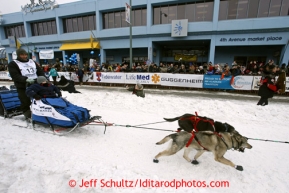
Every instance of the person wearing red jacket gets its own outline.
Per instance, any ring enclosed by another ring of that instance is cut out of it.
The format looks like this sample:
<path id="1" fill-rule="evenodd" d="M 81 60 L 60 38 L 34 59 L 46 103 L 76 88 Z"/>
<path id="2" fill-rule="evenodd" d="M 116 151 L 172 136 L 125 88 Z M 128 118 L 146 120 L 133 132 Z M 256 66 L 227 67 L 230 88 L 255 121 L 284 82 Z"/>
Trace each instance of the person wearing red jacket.
<path id="1" fill-rule="evenodd" d="M 261 97 L 257 105 L 259 105 L 263 106 L 268 105 L 268 98 L 272 98 L 275 92 L 276 93 L 280 93 L 280 89 L 275 85 L 276 81 L 275 80 L 275 74 L 277 69 L 275 65 L 273 64 L 271 64 L 266 67 L 263 73 L 263 75 L 260 82 L 261 84 L 260 89 L 259 87 L 258 95 Z"/>

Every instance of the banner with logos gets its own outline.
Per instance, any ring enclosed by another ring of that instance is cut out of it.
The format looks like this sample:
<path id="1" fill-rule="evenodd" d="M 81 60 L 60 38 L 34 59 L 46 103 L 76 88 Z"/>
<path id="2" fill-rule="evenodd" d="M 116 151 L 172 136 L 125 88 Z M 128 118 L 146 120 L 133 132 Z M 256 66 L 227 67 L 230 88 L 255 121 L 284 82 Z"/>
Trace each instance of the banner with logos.
<path id="1" fill-rule="evenodd" d="M 259 90 L 261 76 L 235 76 L 232 82 L 232 76 L 224 77 L 221 81 L 221 75 L 208 75 L 186 74 L 155 73 L 130 73 L 98 72 L 94 72 L 85 74 L 84 73 L 83 82 L 113 83 L 120 84 L 136 84 L 138 83 L 146 85 L 154 85 L 169 86 L 178 87 L 201 88 L 221 89 L 242 90 Z M 79 82 L 78 77 L 75 72 L 58 72 L 59 77 L 63 76 L 67 79 L 75 82 Z M 8 71 L 0 71 L 0 80 L 12 80 Z M 286 77 L 286 92 L 289 92 L 289 77 Z M 48 80 L 53 81 L 52 76 Z M 57 78 L 57 81 L 60 81 L 60 78 Z"/>
<path id="2" fill-rule="evenodd" d="M 124 82 L 126 84 L 137 84 L 135 83 L 145 84 L 160 85 L 160 73 L 125 73 L 125 77 Z"/>
<path id="3" fill-rule="evenodd" d="M 185 87 L 202 88 L 203 86 L 203 75 L 185 74 L 178 74 L 162 73 L 161 76 L 161 82 L 160 82 L 162 86 L 168 86 Z"/>
<path id="4" fill-rule="evenodd" d="M 41 50 L 39 53 L 39 59 L 54 59 L 54 51 L 52 50 Z"/>
<path id="5" fill-rule="evenodd" d="M 222 79 L 221 80 L 221 75 L 204 75 L 203 84 L 203 88 L 221 89 L 233 89 L 233 88 L 230 83 L 232 79 L 232 76 L 225 77 Z"/>
<path id="6" fill-rule="evenodd" d="M 234 76 L 234 81 L 232 82 L 231 87 L 236 90 L 251 90 L 252 86 L 253 78 L 253 76 L 236 76 L 235 78 Z"/>

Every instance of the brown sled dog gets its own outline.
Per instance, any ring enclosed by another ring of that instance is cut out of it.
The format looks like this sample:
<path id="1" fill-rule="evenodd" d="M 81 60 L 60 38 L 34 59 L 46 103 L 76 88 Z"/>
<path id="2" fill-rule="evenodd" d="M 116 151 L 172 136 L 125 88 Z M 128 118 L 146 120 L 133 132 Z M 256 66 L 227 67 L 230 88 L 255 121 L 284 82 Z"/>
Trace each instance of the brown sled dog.
<path id="1" fill-rule="evenodd" d="M 228 165 L 235 168 L 240 171 L 243 171 L 243 167 L 235 164 L 229 160 L 223 157 L 228 149 L 233 149 L 238 150 L 243 152 L 245 148 L 251 149 L 253 147 L 247 142 L 247 138 L 242 136 L 237 132 L 231 134 L 227 132 L 222 132 L 218 134 L 208 131 L 195 132 L 195 136 L 193 140 L 190 144 L 185 150 L 183 156 L 187 161 L 193 164 L 197 164 L 200 163 L 196 160 L 206 151 L 211 151 L 214 155 L 215 161 Z M 167 136 L 160 141 L 156 143 L 158 145 L 163 144 L 172 139 L 172 144 L 168 149 L 163 151 L 156 155 L 153 161 L 158 164 L 158 158 L 162 156 L 167 156 L 172 155 L 183 149 L 191 138 L 192 134 L 185 131 L 180 131 L 182 132 L 175 133 Z M 191 160 L 188 156 L 192 149 L 195 149 L 199 152 L 194 156 L 194 160 Z"/>
<path id="2" fill-rule="evenodd" d="M 198 116 L 191 114 L 185 114 L 183 115 L 178 117 L 172 118 L 164 118 L 166 121 L 171 122 L 178 120 L 179 127 L 178 131 L 183 130 L 184 130 L 190 133 L 191 132 L 192 132 L 194 128 L 196 132 L 201 131 L 209 131 L 224 132 L 228 132 L 230 133 L 235 132 L 235 128 L 229 124 L 227 123 L 222 123 L 206 117 Z"/>

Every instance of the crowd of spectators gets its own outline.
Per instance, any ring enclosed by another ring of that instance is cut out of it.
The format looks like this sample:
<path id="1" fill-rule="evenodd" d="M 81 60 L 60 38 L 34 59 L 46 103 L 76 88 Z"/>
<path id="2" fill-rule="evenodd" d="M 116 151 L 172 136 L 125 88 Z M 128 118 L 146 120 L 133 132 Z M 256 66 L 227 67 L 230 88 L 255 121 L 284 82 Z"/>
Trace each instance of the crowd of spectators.
<path id="1" fill-rule="evenodd" d="M 130 69 L 129 63 L 125 62 L 121 63 L 106 63 L 98 64 L 95 60 L 91 60 L 86 62 L 81 66 L 84 67 L 79 69 L 79 65 L 71 65 L 69 64 L 63 65 L 56 57 L 55 62 L 56 63 L 41 65 L 45 73 L 49 73 L 50 69 L 53 67 L 59 72 L 76 72 L 80 70 L 84 73 L 99 72 L 152 72 L 163 73 L 186 74 L 198 74 L 219 75 L 223 74 L 236 76 L 239 75 L 261 75 L 262 72 L 265 65 L 269 63 L 271 64 L 275 62 L 272 59 L 267 62 L 250 61 L 246 66 L 238 64 L 235 60 L 230 66 L 228 63 L 217 64 L 207 63 L 203 63 L 202 65 L 194 63 L 183 63 L 179 62 L 175 63 L 170 63 L 162 62 L 158 65 L 153 63 L 152 64 L 142 63 L 134 63 Z M 279 67 L 277 67 L 277 76 L 280 71 L 284 71 L 289 75 L 289 63 L 286 67 L 286 64 L 283 64 Z M 0 70 L 4 71 L 7 70 L 7 65 L 0 65 Z"/>

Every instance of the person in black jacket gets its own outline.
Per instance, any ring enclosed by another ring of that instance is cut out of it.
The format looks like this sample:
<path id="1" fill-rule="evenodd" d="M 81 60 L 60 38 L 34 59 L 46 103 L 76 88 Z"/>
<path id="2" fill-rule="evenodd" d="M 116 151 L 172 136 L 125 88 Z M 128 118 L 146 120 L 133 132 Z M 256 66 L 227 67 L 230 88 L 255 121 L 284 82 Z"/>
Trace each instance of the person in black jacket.
<path id="1" fill-rule="evenodd" d="M 275 65 L 273 64 L 271 65 L 269 65 L 264 69 L 263 74 L 261 80 L 261 85 L 258 92 L 258 95 L 261 96 L 261 97 L 257 105 L 259 105 L 263 106 L 268 105 L 268 98 L 272 98 L 275 92 L 276 93 L 280 93 L 280 89 L 275 85 L 275 74 L 277 69 Z"/>
<path id="2" fill-rule="evenodd" d="M 39 76 L 37 79 L 37 83 L 39 84 L 33 84 L 26 89 L 26 95 L 31 98 L 34 98 L 35 100 L 39 100 L 42 98 L 54 98 L 61 97 L 62 95 L 59 89 L 54 85 L 48 82 L 48 80 L 43 76 Z"/>
<path id="3" fill-rule="evenodd" d="M 19 99 L 20 99 L 21 105 L 21 109 L 26 119 L 31 118 L 31 113 L 30 108 L 31 102 L 29 97 L 27 97 L 25 93 L 26 89 L 26 84 L 33 84 L 39 75 L 40 76 L 44 76 L 44 73 L 40 66 L 37 65 L 33 60 L 29 59 L 28 60 L 28 55 L 26 51 L 25 50 L 20 48 L 16 50 L 17 58 L 16 60 L 11 61 L 8 65 L 8 70 L 11 77 L 17 90 Z"/>

